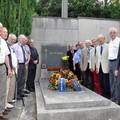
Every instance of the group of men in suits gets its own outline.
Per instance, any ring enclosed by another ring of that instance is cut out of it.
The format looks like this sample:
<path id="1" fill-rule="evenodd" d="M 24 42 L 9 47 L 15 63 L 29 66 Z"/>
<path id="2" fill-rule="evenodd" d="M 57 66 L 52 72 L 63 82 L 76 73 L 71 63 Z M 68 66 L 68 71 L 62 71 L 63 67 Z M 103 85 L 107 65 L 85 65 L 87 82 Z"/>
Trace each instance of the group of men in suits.
<path id="1" fill-rule="evenodd" d="M 81 81 L 84 86 L 107 98 L 111 98 L 111 100 L 119 103 L 120 99 L 120 88 L 119 71 L 120 61 L 119 55 L 120 57 L 120 51 L 118 55 L 118 51 L 120 48 L 119 46 L 120 40 L 119 36 L 118 38 L 117 35 L 117 30 L 114 26 L 109 29 L 109 33 L 111 40 L 107 40 L 107 42 L 105 37 L 103 34 L 99 34 L 96 39 L 82 41 L 76 45 L 79 46 L 75 53 L 73 55 L 73 71 L 78 77 Z M 80 70 L 78 71 L 79 73 L 74 72 L 78 70 L 78 66 Z M 76 67 L 76 63 L 78 64 L 80 64 Z M 76 54 L 77 51 L 80 54 Z M 119 60 L 117 60 L 118 58 Z"/>
<path id="2" fill-rule="evenodd" d="M 36 68 L 39 61 L 39 56 L 37 50 L 34 46 L 33 41 L 32 39 L 27 37 L 23 34 L 21 34 L 18 36 L 18 40 L 15 34 L 11 33 L 8 36 L 8 32 L 7 28 L 2 25 L 2 23 L 0 23 L 0 120 L 8 120 L 8 118 L 6 115 L 10 112 L 13 107 L 14 109 L 14 105 L 13 103 L 17 100 L 23 100 L 23 97 L 27 97 L 30 92 L 34 92 L 35 91 L 34 80 L 35 80 Z"/>

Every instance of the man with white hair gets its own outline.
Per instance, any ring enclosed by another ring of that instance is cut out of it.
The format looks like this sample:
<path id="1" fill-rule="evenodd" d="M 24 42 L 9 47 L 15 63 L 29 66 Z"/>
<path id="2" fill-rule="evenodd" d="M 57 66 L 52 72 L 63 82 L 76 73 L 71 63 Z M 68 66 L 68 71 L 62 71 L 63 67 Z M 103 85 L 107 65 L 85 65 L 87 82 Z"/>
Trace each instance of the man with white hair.
<path id="1" fill-rule="evenodd" d="M 8 97 L 8 91 L 9 91 L 9 83 L 11 78 L 9 76 L 7 76 L 6 109 L 8 108 L 9 109 L 10 108 L 10 109 L 13 108 L 14 106 L 8 103 L 7 98 Z M 8 31 L 6 27 L 3 27 L 1 28 L 1 38 L 4 39 L 6 41 L 7 40 Z M 12 72 L 12 61 L 11 61 L 11 53 L 8 56 L 9 57 L 9 64 L 10 64 L 10 67 Z M 10 53 L 10 50 L 8 44 L 7 45 Z M 6 42 L 7 43 L 7 42 Z M 7 67 L 6 67 L 7 68 Z M 8 72 L 7 73 L 8 73 Z M 8 74 L 7 74 L 8 75 Z"/>
<path id="2" fill-rule="evenodd" d="M 14 45 L 16 41 L 16 37 L 15 34 L 11 33 L 10 33 L 8 37 L 8 41 L 7 42 L 9 49 L 11 57 L 11 67 L 13 75 L 8 81 L 9 81 L 8 90 L 8 92 L 7 101 L 12 103 L 13 102 L 14 102 L 13 98 L 14 100 L 15 88 L 15 82 L 16 78 L 15 80 L 15 75 L 17 72 L 17 58 L 15 53 L 13 49 L 13 45 Z"/>
<path id="3" fill-rule="evenodd" d="M 3 115 L 6 114 L 5 110 L 6 104 L 6 94 L 7 90 L 6 92 L 7 88 L 6 90 L 7 84 L 7 80 L 6 71 L 8 71 L 8 76 L 11 77 L 12 75 L 10 66 L 9 61 L 8 55 L 10 54 L 9 50 L 5 41 L 2 37 L 4 37 L 1 35 L 5 35 L 4 34 L 3 30 L 2 32 L 3 28 L 1 24 L 0 37 L 0 120 L 8 120 L 6 117 L 5 119 Z M 6 70 L 6 65 L 7 67 L 8 70 Z"/>
<path id="4" fill-rule="evenodd" d="M 93 81 L 91 77 L 92 74 L 90 70 L 90 65 L 89 67 L 90 63 L 90 56 L 91 44 L 92 44 L 91 40 L 85 40 L 85 46 L 81 51 L 81 61 L 80 66 L 82 73 L 83 85 L 88 88 L 92 90 L 94 90 L 94 85 Z"/>
<path id="5" fill-rule="evenodd" d="M 110 90 L 109 77 L 109 73 L 108 75 L 109 71 L 109 67 L 108 54 L 108 45 L 109 44 L 105 43 L 105 36 L 103 34 L 99 34 L 101 35 L 98 35 L 99 46 L 97 46 L 97 50 L 96 54 L 97 58 L 97 63 L 96 65 L 97 71 L 99 74 L 100 83 L 101 87 L 101 95 L 107 98 L 110 98 Z"/>
<path id="6" fill-rule="evenodd" d="M 109 76 L 110 82 L 111 96 L 111 100 L 117 102 L 119 102 L 120 100 L 120 96 L 118 96 L 119 91 L 118 90 L 117 86 L 120 84 L 119 81 L 119 79 L 118 81 L 116 76 L 115 78 L 114 72 L 116 68 L 117 60 L 118 53 L 120 41 L 120 38 L 118 37 L 117 36 L 118 33 L 116 28 L 114 27 L 113 27 L 109 29 L 109 34 L 111 38 L 109 45 L 108 55 L 109 63 Z"/>
<path id="7" fill-rule="evenodd" d="M 21 97 L 27 97 L 26 93 L 25 95 L 24 93 L 25 79 L 25 75 L 26 71 L 25 64 L 27 59 L 25 53 L 24 43 L 26 39 L 27 39 L 25 35 L 21 34 L 22 35 L 19 35 L 18 39 L 18 43 L 14 44 L 13 47 L 14 50 L 16 54 L 18 62 L 18 72 L 17 87 L 17 99 L 20 100 L 23 98 Z"/>
<path id="8" fill-rule="evenodd" d="M 31 54 L 30 49 L 28 45 L 29 42 L 31 38 L 29 37 L 27 37 L 24 42 L 25 53 L 26 61 L 25 65 L 26 67 L 25 79 L 25 83 L 26 83 L 25 86 L 24 93 L 29 94 L 31 92 L 27 89 L 26 88 L 27 84 L 26 86 L 27 83 L 26 82 L 27 82 L 28 72 L 28 65 L 30 60 L 30 56 Z"/>
<path id="9" fill-rule="evenodd" d="M 94 38 L 95 39 L 90 40 L 92 41 L 92 47 L 90 51 L 90 64 L 89 68 L 90 68 L 92 74 L 92 78 L 94 82 L 94 91 L 99 94 L 101 94 L 101 90 L 100 85 L 99 75 L 96 70 L 97 58 L 97 54 L 96 56 L 97 50 L 96 49 L 98 45 L 98 40 Z"/>
<path id="10" fill-rule="evenodd" d="M 28 46 L 29 44 L 31 54 L 30 59 L 28 66 L 28 73 L 26 85 L 27 90 L 31 91 L 29 92 L 34 92 L 35 91 L 35 87 L 34 83 L 36 72 L 37 65 L 39 62 L 39 56 L 36 48 L 34 46 L 32 38 L 31 41 L 30 39 Z"/>

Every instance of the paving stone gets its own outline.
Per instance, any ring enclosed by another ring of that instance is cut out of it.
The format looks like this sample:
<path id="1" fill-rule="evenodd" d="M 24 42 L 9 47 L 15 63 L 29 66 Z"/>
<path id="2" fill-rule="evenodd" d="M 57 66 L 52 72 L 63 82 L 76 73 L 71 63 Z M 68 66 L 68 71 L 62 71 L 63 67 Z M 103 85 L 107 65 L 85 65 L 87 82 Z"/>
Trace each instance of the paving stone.
<path id="1" fill-rule="evenodd" d="M 35 94 L 33 93 L 32 92 L 29 96 L 24 99 L 25 103 L 25 107 L 23 107 L 22 102 L 23 101 L 17 101 L 15 104 L 15 108 L 13 109 L 12 110 L 9 114 L 8 116 L 9 120 L 36 120 L 36 105 Z"/>

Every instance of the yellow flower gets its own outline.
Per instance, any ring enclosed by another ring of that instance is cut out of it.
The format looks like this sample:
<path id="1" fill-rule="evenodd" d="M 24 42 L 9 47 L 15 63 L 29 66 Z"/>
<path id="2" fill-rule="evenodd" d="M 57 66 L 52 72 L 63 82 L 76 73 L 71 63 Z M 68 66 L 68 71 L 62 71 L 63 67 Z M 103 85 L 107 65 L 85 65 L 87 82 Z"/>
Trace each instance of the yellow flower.
<path id="1" fill-rule="evenodd" d="M 69 56 L 64 56 L 63 55 L 62 60 L 67 61 L 69 58 Z"/>

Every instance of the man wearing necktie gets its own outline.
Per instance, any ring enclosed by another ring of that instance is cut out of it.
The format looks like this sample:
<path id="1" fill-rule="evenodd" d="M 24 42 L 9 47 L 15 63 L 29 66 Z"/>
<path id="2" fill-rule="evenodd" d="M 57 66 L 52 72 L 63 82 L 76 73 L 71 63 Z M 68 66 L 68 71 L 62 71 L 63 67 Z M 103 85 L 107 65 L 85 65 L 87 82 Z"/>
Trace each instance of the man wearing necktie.
<path id="1" fill-rule="evenodd" d="M 104 97 L 109 98 L 110 98 L 110 92 L 109 77 L 109 73 L 108 75 L 109 71 L 109 66 L 108 62 L 109 64 L 108 57 L 108 45 L 109 44 L 105 43 L 105 39 L 104 35 L 101 34 L 98 36 L 99 46 L 97 46 L 97 54 L 96 52 L 97 58 L 97 63 L 96 68 L 97 66 L 97 72 L 99 73 L 100 81 L 101 89 L 101 93 Z"/>
<path id="2" fill-rule="evenodd" d="M 25 52 L 24 43 L 26 39 L 27 39 L 25 35 L 19 35 L 18 39 L 18 43 L 14 44 L 13 47 L 14 50 L 16 54 L 18 61 L 18 72 L 17 87 L 17 99 L 19 100 L 23 98 L 21 97 L 25 97 L 28 95 L 24 94 L 25 79 L 26 68 L 25 67 L 26 59 L 25 55 L 26 57 Z"/>
<path id="3" fill-rule="evenodd" d="M 98 43 L 97 39 L 93 39 L 92 42 L 92 47 L 90 53 L 90 69 L 92 74 L 92 78 L 94 82 L 94 91 L 99 94 L 101 94 L 101 90 L 100 85 L 99 75 L 96 71 L 96 65 L 97 61 L 96 52 L 97 52 L 96 48 L 98 44 Z"/>
<path id="4" fill-rule="evenodd" d="M 92 90 L 94 90 L 94 84 L 91 76 L 90 65 L 90 58 L 91 44 L 91 40 L 86 40 L 85 42 L 85 46 L 81 51 L 81 61 L 80 66 L 82 73 L 83 85 L 88 88 Z"/>
<path id="5" fill-rule="evenodd" d="M 26 60 L 24 47 L 25 46 L 21 45 L 23 56 L 23 63 L 26 63 Z"/>

